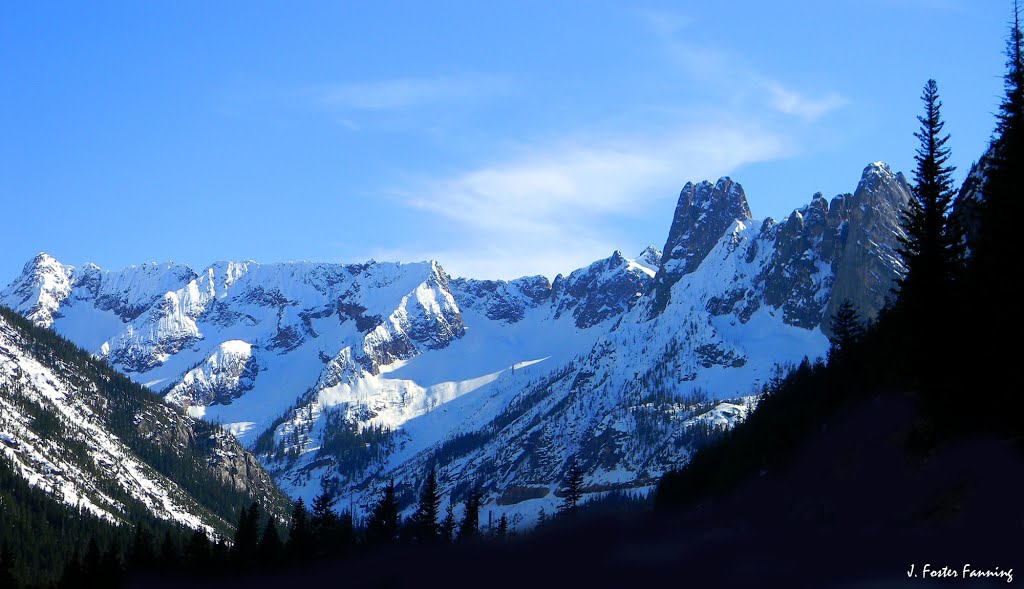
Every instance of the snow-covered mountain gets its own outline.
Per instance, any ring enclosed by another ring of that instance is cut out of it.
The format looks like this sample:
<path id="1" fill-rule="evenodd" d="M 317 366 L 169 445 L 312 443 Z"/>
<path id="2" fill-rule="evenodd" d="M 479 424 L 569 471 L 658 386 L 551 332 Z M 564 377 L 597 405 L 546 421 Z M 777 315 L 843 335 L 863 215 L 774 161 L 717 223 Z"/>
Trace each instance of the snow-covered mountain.
<path id="1" fill-rule="evenodd" d="M 684 463 L 692 447 L 745 414 L 774 365 L 825 354 L 827 319 L 843 298 L 853 300 L 869 317 L 879 310 L 901 269 L 896 253 L 900 209 L 909 197 L 906 180 L 881 163 L 868 165 L 855 192 L 826 201 L 820 194 L 782 221 L 753 220 L 742 187 L 728 178 L 684 186 L 663 251 L 651 245 L 632 260 L 619 253 L 551 281 L 539 276 L 507 281 L 452 279 L 437 262 L 341 264 L 224 262 L 196 272 L 184 266 L 151 264 L 115 271 L 67 266 L 42 253 L 27 264 L 21 277 L 0 294 L 0 301 L 42 326 L 50 326 L 195 415 L 222 422 L 252 448 L 287 493 L 309 497 L 325 486 L 351 494 L 353 506 L 366 505 L 383 479 L 394 476 L 409 499 L 427 467 L 439 468 L 441 483 L 456 501 L 471 485 L 481 485 L 493 510 L 529 515 L 557 501 L 553 493 L 571 456 L 586 470 L 588 491 L 649 486 L 664 471 Z"/>
<path id="2" fill-rule="evenodd" d="M 116 524 L 134 521 L 143 514 L 209 533 L 224 533 L 234 523 L 229 512 L 238 502 L 255 499 L 275 513 L 282 514 L 283 498 L 251 453 L 244 450 L 233 437 L 219 429 L 192 420 L 66 342 L 6 311 L 0 314 L 0 455 L 31 485 L 48 493 L 56 500 Z"/>

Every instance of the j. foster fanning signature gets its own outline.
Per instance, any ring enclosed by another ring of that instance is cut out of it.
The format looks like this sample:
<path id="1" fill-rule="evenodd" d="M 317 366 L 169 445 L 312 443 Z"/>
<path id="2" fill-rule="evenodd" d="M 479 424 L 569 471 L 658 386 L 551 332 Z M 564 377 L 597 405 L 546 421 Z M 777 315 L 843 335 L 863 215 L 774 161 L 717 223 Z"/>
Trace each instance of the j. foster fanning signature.
<path id="1" fill-rule="evenodd" d="M 974 568 L 970 563 L 963 564 L 962 568 L 958 569 L 947 566 L 938 567 L 929 563 L 925 563 L 918 568 L 913 562 L 907 572 L 907 578 L 936 579 L 945 579 L 956 578 L 969 579 L 992 578 L 1004 578 L 1008 584 L 1013 582 L 1013 568 L 1003 570 L 999 566 L 989 569 Z"/>

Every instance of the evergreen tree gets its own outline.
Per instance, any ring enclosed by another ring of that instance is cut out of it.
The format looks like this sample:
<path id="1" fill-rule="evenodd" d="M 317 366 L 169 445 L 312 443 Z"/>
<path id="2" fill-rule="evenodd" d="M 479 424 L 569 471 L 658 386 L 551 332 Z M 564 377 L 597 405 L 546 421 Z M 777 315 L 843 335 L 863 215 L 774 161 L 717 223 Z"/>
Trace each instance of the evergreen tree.
<path id="1" fill-rule="evenodd" d="M 284 547 L 280 537 L 276 522 L 272 516 L 269 516 L 264 526 L 258 547 L 259 562 L 264 566 L 271 566 L 276 564 L 281 561 L 284 551 Z"/>
<path id="2" fill-rule="evenodd" d="M 325 489 L 314 499 L 312 507 L 311 522 L 315 537 L 324 530 L 333 528 L 337 525 L 338 516 L 334 509 L 337 500 L 330 495 Z"/>
<path id="3" fill-rule="evenodd" d="M 325 488 L 313 501 L 310 525 L 317 557 L 323 557 L 334 553 L 339 545 L 338 536 L 339 518 L 334 509 L 336 500 Z"/>
<path id="4" fill-rule="evenodd" d="M 210 554 L 210 566 L 215 569 L 216 567 L 228 564 L 229 554 L 229 548 L 223 537 L 218 539 L 211 547 Z"/>
<path id="5" fill-rule="evenodd" d="M 180 551 L 175 538 L 168 529 L 165 534 L 160 550 L 159 560 L 161 569 L 168 570 L 176 570 L 180 564 Z"/>
<path id="6" fill-rule="evenodd" d="M 965 365 L 986 368 L 965 375 L 962 386 L 976 389 L 982 384 L 995 402 L 1006 409 L 995 416 L 978 415 L 980 423 L 994 419 L 1024 435 L 1024 395 L 1020 388 L 1005 385 L 1016 380 L 1017 346 L 1004 344 L 1005 334 L 1017 334 L 1024 330 L 1024 317 L 1013 304 L 1020 297 L 1015 278 L 1024 273 L 1024 263 L 1016 243 L 1017 224 L 1024 214 L 1024 59 L 1024 36 L 1021 31 L 1020 6 L 1016 1 L 1006 49 L 1005 93 L 998 112 L 996 131 L 992 144 L 990 165 L 985 171 L 977 242 L 972 252 L 970 284 L 973 316 L 960 339 L 978 344 L 965 351 Z M 985 376 L 988 382 L 978 383 Z"/>
<path id="7" fill-rule="evenodd" d="M 906 271 L 899 283 L 901 302 L 911 313 L 920 316 L 922 321 L 934 321 L 937 317 L 936 305 L 945 305 L 950 283 L 955 275 L 959 249 L 959 239 L 948 220 L 948 211 L 954 195 L 952 173 L 956 168 L 947 165 L 951 151 L 946 145 L 950 135 L 942 135 L 941 103 L 936 82 L 928 79 L 921 98 L 925 106 L 925 115 L 917 117 L 921 126 L 915 136 L 920 142 L 915 157 L 916 167 L 910 202 L 902 215 L 902 225 L 905 235 L 900 238 L 900 252 Z"/>
<path id="8" fill-rule="evenodd" d="M 864 327 L 856 307 L 850 300 L 844 300 L 831 321 L 832 335 L 830 339 L 831 345 L 828 355 L 830 363 L 844 357 L 864 335 Z"/>
<path id="9" fill-rule="evenodd" d="M 440 500 L 435 471 L 431 469 L 428 473 L 420 495 L 418 504 L 409 524 L 414 541 L 422 543 L 431 543 L 436 542 L 440 534 L 437 519 L 438 519 Z"/>
<path id="10" fill-rule="evenodd" d="M 368 543 L 372 545 L 390 544 L 396 541 L 399 529 L 399 510 L 395 490 L 395 484 L 393 478 L 384 489 L 380 499 L 373 507 L 367 525 L 366 535 Z"/>
<path id="11" fill-rule="evenodd" d="M 559 514 L 565 516 L 574 514 L 578 508 L 583 495 L 582 487 L 583 485 L 583 472 L 578 466 L 575 458 L 571 458 L 563 480 L 563 486 L 561 490 L 562 502 L 559 508 Z"/>
<path id="12" fill-rule="evenodd" d="M 1024 184 L 1024 170 L 1021 165 L 1024 160 L 1024 38 L 1020 26 L 1020 7 L 1015 1 L 1014 16 L 1006 50 L 1007 59 L 1004 77 L 1004 95 L 997 118 L 996 133 L 992 143 L 992 159 L 982 191 L 983 201 L 979 247 L 976 256 L 986 274 L 986 284 L 998 287 L 1000 275 L 1013 275 L 1013 269 L 1021 270 L 1020 256 L 1015 255 L 1013 244 L 1016 221 L 1024 211 L 1021 188 Z"/>
<path id="13" fill-rule="evenodd" d="M 234 544 L 231 548 L 230 554 L 233 562 L 237 565 L 245 565 L 254 561 L 259 541 L 259 529 L 260 511 L 257 503 L 253 502 L 248 509 L 242 509 L 239 518 L 239 522 L 234 537 Z"/>
<path id="14" fill-rule="evenodd" d="M 538 513 L 537 526 L 535 526 L 539 529 L 545 527 L 548 523 L 548 515 L 543 507 L 541 507 Z"/>
<path id="15" fill-rule="evenodd" d="M 308 514 L 303 499 L 300 497 L 296 502 L 292 512 L 287 549 L 290 557 L 297 560 L 305 559 L 310 557 L 313 549 L 313 538 L 308 519 Z"/>
<path id="16" fill-rule="evenodd" d="M 14 554 L 9 545 L 5 544 L 0 547 L 0 587 L 8 587 L 15 589 L 20 585 L 14 575 L 14 571 L 15 559 Z"/>
<path id="17" fill-rule="evenodd" d="M 496 538 L 503 539 L 509 537 L 510 534 L 509 529 L 509 525 L 507 517 L 504 513 L 499 520 L 497 527 L 493 530 L 493 536 Z"/>
<path id="18" fill-rule="evenodd" d="M 448 543 L 452 541 L 456 525 L 454 514 L 454 503 L 449 502 L 446 509 L 445 516 L 439 527 L 439 539 L 444 543 Z"/>
<path id="19" fill-rule="evenodd" d="M 118 542 L 112 541 L 103 555 L 101 563 L 100 586 L 105 587 L 117 586 L 121 577 L 123 564 L 122 559 L 121 548 Z"/>
<path id="20" fill-rule="evenodd" d="M 128 556 L 128 565 L 130 569 L 138 571 L 149 571 L 154 567 L 156 560 L 152 534 L 141 522 L 136 524 L 132 542 Z"/>
<path id="21" fill-rule="evenodd" d="M 101 573 L 101 568 L 102 554 L 95 537 L 91 537 L 87 546 L 85 555 L 82 564 L 82 568 L 84 576 L 91 584 L 98 579 Z"/>
<path id="22" fill-rule="evenodd" d="M 951 150 L 946 146 L 949 136 L 942 133 L 941 106 L 936 82 L 929 79 L 923 91 L 924 115 L 918 117 L 920 129 L 914 136 L 921 142 L 914 157 L 917 164 L 911 198 L 901 220 L 905 235 L 901 239 L 900 253 L 906 270 L 899 283 L 898 308 L 904 323 L 901 332 L 907 352 L 908 384 L 920 392 L 927 412 L 940 421 L 946 421 L 941 415 L 947 412 L 952 393 L 942 360 L 950 345 L 948 338 L 950 328 L 942 321 L 948 314 L 948 309 L 954 306 L 954 281 L 959 272 L 961 241 L 948 215 L 948 210 L 953 194 L 951 174 L 954 168 L 947 165 Z"/>
<path id="23" fill-rule="evenodd" d="M 338 522 L 336 530 L 335 547 L 334 555 L 343 557 L 352 552 L 356 545 L 356 532 L 354 519 L 351 511 L 347 510 L 339 515 Z"/>
<path id="24" fill-rule="evenodd" d="M 183 557 L 185 569 L 194 572 L 203 572 L 209 567 L 210 555 L 210 544 L 209 539 L 203 531 L 196 530 L 190 537 L 188 542 L 185 547 Z"/>
<path id="25" fill-rule="evenodd" d="M 465 508 L 462 520 L 459 525 L 458 534 L 458 540 L 463 541 L 473 539 L 479 535 L 479 515 L 482 498 L 482 492 L 477 488 L 473 488 L 467 495 L 464 502 Z"/>

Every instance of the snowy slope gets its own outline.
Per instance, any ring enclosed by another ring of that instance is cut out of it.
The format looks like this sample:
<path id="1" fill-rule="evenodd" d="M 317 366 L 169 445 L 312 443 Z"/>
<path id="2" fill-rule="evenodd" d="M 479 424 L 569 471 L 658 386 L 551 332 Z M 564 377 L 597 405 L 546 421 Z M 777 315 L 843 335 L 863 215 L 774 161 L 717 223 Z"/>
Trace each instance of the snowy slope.
<path id="1" fill-rule="evenodd" d="M 130 521 L 133 512 L 147 511 L 156 517 L 212 534 L 229 526 L 217 509 L 206 506 L 140 456 L 139 449 L 143 447 L 189 456 L 201 447 L 210 492 L 215 494 L 218 485 L 255 496 L 273 509 L 277 496 L 270 479 L 231 437 L 215 431 L 195 430 L 190 422 L 162 403 L 141 399 L 116 386 L 100 368 L 77 362 L 75 354 L 61 349 L 59 342 L 42 341 L 0 314 L 0 452 L 26 480 L 72 508 L 83 509 L 114 523 Z M 131 440 L 115 433 L 119 427 L 129 430 Z"/>
<path id="2" fill-rule="evenodd" d="M 64 266 L 41 253 L 0 297 L 20 313 L 71 338 L 196 416 L 221 421 L 256 453 L 289 494 L 310 497 L 326 485 L 365 507 L 386 476 L 404 480 L 406 498 L 428 464 L 440 468 L 442 484 L 457 498 L 472 484 L 482 485 L 493 508 L 525 515 L 557 500 L 553 492 L 571 455 L 586 468 L 588 491 L 647 487 L 665 470 L 683 464 L 693 446 L 741 418 L 775 366 L 825 354 L 824 320 L 842 299 L 852 299 L 869 317 L 878 311 L 901 268 L 896 255 L 900 209 L 909 197 L 905 179 L 882 163 L 868 165 L 855 192 L 826 201 L 820 194 L 782 221 L 753 219 L 742 186 L 728 178 L 685 185 L 663 251 L 651 246 L 631 260 L 618 253 L 550 282 L 540 275 L 505 282 L 450 278 L 437 262 L 341 264 L 222 262 L 198 272 L 171 264 L 151 264 L 115 272 Z"/>
<path id="3" fill-rule="evenodd" d="M 353 505 L 366 509 L 385 480 L 394 477 L 408 500 L 428 466 L 438 467 L 441 486 L 457 500 L 473 485 L 484 489 L 490 510 L 529 520 L 543 506 L 549 511 L 559 502 L 555 492 L 571 457 L 586 470 L 587 492 L 648 488 L 664 471 L 683 465 L 692 449 L 743 417 L 776 365 L 822 356 L 829 344 L 820 327 L 837 290 L 857 301 L 868 315 L 878 310 L 875 293 L 887 292 L 900 270 L 890 255 L 899 235 L 895 215 L 908 196 L 905 181 L 882 164 L 869 166 L 856 193 L 826 201 L 819 196 L 781 222 L 751 220 L 741 188 L 727 179 L 686 187 L 671 233 L 688 237 L 673 246 L 671 237 L 651 287 L 622 309 L 587 348 L 556 345 L 563 355 L 530 365 L 490 374 L 486 383 L 429 411 L 413 411 L 396 420 L 387 406 L 377 416 L 348 411 L 352 397 L 331 399 L 343 417 L 362 425 L 401 426 L 379 449 L 377 439 L 360 440 L 374 447 L 354 476 L 344 458 L 318 449 L 320 408 L 304 414 L 298 408 L 276 430 L 275 443 L 299 448 L 298 456 L 269 452 L 269 465 L 290 492 L 302 495 L 312 481 L 325 480 L 352 496 Z M 841 282 L 845 269 L 858 280 L 865 271 L 875 278 L 851 284 Z M 711 245 L 702 233 L 726 226 Z M 590 266 L 592 276 L 617 258 Z M 622 261 L 622 267 L 636 268 L 635 261 Z M 551 314 L 562 306 L 553 302 Z"/>

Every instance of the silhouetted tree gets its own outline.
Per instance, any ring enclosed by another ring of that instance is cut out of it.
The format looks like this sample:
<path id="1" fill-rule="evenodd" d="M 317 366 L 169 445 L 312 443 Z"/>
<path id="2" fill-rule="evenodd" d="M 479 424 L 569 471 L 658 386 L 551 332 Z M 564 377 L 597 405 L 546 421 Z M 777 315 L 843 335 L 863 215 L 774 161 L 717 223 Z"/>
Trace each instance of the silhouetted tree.
<path id="1" fill-rule="evenodd" d="M 416 510 L 410 520 L 409 525 L 413 540 L 422 543 L 434 543 L 439 537 L 438 518 L 440 501 L 435 471 L 430 469 L 425 480 L 419 499 Z"/>
<path id="2" fill-rule="evenodd" d="M 180 551 L 176 540 L 168 529 L 161 544 L 159 559 L 159 565 L 161 569 L 170 571 L 175 570 L 180 566 Z"/>
<path id="3" fill-rule="evenodd" d="M 844 300 L 831 321 L 832 335 L 830 339 L 831 343 L 829 354 L 830 362 L 840 359 L 850 351 L 853 347 L 864 336 L 864 327 L 856 307 L 850 300 Z"/>
<path id="4" fill-rule="evenodd" d="M 1024 394 L 1021 387 L 1005 386 L 1017 379 L 1018 346 L 1004 344 L 1005 334 L 1019 334 L 1024 328 L 1024 318 L 1014 303 L 1020 297 L 1015 278 L 1024 274 L 1024 264 L 1015 235 L 1019 221 L 1024 213 L 1024 195 L 1020 189 L 1024 184 L 1024 36 L 1021 31 L 1020 6 L 1015 1 L 1013 18 L 1006 49 L 1006 68 L 1004 76 L 1004 95 L 997 117 L 996 133 L 991 146 L 990 164 L 985 171 L 977 242 L 973 248 L 970 272 L 971 295 L 974 299 L 968 308 L 974 312 L 961 340 L 971 342 L 963 363 L 972 367 L 985 366 L 985 371 L 973 370 L 965 375 L 963 386 L 976 389 L 982 384 L 994 403 L 1005 408 L 996 415 L 977 415 L 979 423 L 998 421 L 1024 435 Z M 979 383 L 981 377 L 987 377 L 988 382 Z"/>
<path id="5" fill-rule="evenodd" d="M 258 547 L 259 563 L 264 566 L 272 566 L 281 561 L 284 553 L 284 547 L 280 537 L 276 522 L 271 515 L 266 521 L 261 536 Z"/>
<path id="6" fill-rule="evenodd" d="M 368 543 L 372 545 L 390 544 L 396 541 L 399 529 L 399 511 L 395 491 L 395 484 L 392 478 L 383 491 L 381 497 L 372 510 L 367 525 L 366 535 Z"/>
<path id="7" fill-rule="evenodd" d="M 209 539 L 203 531 L 196 530 L 191 535 L 188 542 L 184 548 L 183 563 L 186 569 L 193 572 L 200 572 L 205 571 L 209 568 L 210 554 L 210 544 Z"/>
<path id="8" fill-rule="evenodd" d="M 130 569 L 138 571 L 148 571 L 153 569 L 156 559 L 152 533 L 140 523 L 136 523 L 135 529 L 131 546 L 128 555 L 128 565 Z"/>
<path id="9" fill-rule="evenodd" d="M 101 564 L 100 584 L 105 587 L 117 586 L 122 573 L 123 566 L 120 542 L 112 541 L 104 553 Z"/>
<path id="10" fill-rule="evenodd" d="M 458 540 L 463 541 L 469 540 L 475 538 L 479 535 L 479 514 L 481 505 L 482 495 L 481 491 L 477 488 L 473 488 L 468 493 L 464 501 L 464 513 L 458 529 Z"/>
<path id="11" fill-rule="evenodd" d="M 257 503 L 253 502 L 250 507 L 241 511 L 237 528 L 234 537 L 234 543 L 230 552 L 232 561 L 237 565 L 245 565 L 254 561 L 259 540 L 259 529 L 260 511 Z"/>
<path id="12" fill-rule="evenodd" d="M 499 520 L 498 524 L 493 531 L 492 534 L 495 538 L 503 539 L 509 537 L 509 525 L 507 517 L 504 513 Z"/>
<path id="13" fill-rule="evenodd" d="M 567 469 L 563 479 L 563 485 L 561 491 L 562 497 L 562 502 L 559 508 L 559 514 L 564 516 L 574 514 L 578 508 L 583 495 L 582 489 L 583 481 L 583 472 L 578 466 L 575 458 L 571 458 Z"/>
<path id="14" fill-rule="evenodd" d="M 439 527 L 439 539 L 446 544 L 452 541 L 454 532 L 456 527 L 456 523 L 454 515 L 454 503 L 449 502 L 446 508 L 445 516 Z"/>
<path id="15" fill-rule="evenodd" d="M 902 218 L 905 235 L 900 238 L 900 253 L 906 270 L 899 283 L 899 299 L 897 305 L 904 323 L 900 335 L 906 352 L 909 384 L 921 393 L 927 411 L 935 418 L 946 412 L 951 390 L 941 359 L 950 345 L 948 339 L 949 326 L 943 321 L 954 301 L 954 282 L 960 271 L 962 245 L 960 237 L 948 215 L 948 209 L 953 197 L 952 166 L 948 166 L 950 151 L 946 144 L 950 136 L 942 134 L 941 103 L 936 82 L 929 79 L 921 97 L 925 107 L 924 115 L 918 117 L 920 129 L 914 136 L 921 142 L 914 157 L 917 164 L 911 198 Z"/>
<path id="16" fill-rule="evenodd" d="M 101 573 L 102 553 L 97 542 L 95 537 L 91 537 L 86 549 L 85 555 L 82 562 L 82 568 L 85 578 L 91 581 L 98 579 Z"/>
<path id="17" fill-rule="evenodd" d="M 549 517 L 544 508 L 542 506 L 538 512 L 537 529 L 542 528 L 548 524 Z"/>
<path id="18" fill-rule="evenodd" d="M 0 549 L 0 587 L 9 587 L 13 589 L 17 589 L 20 585 L 14 575 L 15 556 L 9 545 L 4 544 Z"/>
<path id="19" fill-rule="evenodd" d="M 334 509 L 336 499 L 325 489 L 313 500 L 310 523 L 317 555 L 321 557 L 334 553 L 338 545 L 338 532 L 339 518 Z"/>
<path id="20" fill-rule="evenodd" d="M 934 321 L 937 317 L 935 312 L 937 303 L 944 305 L 959 257 L 960 241 L 948 220 L 948 210 L 954 196 L 952 174 L 955 168 L 948 165 L 950 150 L 946 145 L 950 136 L 942 134 L 941 104 L 935 79 L 927 81 L 921 98 L 925 106 L 924 116 L 917 117 L 921 126 L 915 137 L 921 142 L 915 155 L 916 167 L 910 200 L 902 215 L 902 225 L 905 235 L 900 238 L 900 252 L 906 271 L 899 282 L 900 300 L 913 316 L 920 317 L 920 321 Z"/>
<path id="21" fill-rule="evenodd" d="M 982 191 L 983 200 L 980 237 L 976 254 L 988 286 L 1001 288 L 999 278 L 1021 268 L 1020 256 L 1016 255 L 1014 234 L 1017 222 L 1024 210 L 1024 202 L 1019 189 L 1024 185 L 1024 170 L 1020 164 L 1024 159 L 1024 36 L 1021 31 L 1019 4 L 1014 2 L 1014 15 L 1006 50 L 1006 71 L 1004 75 L 1004 96 L 999 109 L 990 165 L 985 174 L 986 178 Z"/>
<path id="22" fill-rule="evenodd" d="M 287 548 L 290 558 L 297 560 L 306 559 L 312 557 L 313 547 L 313 537 L 309 522 L 308 514 L 303 500 L 301 497 L 297 499 L 292 511 Z"/>

